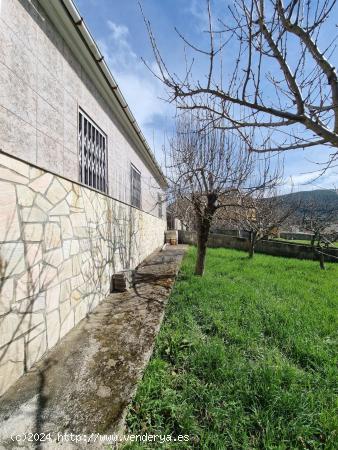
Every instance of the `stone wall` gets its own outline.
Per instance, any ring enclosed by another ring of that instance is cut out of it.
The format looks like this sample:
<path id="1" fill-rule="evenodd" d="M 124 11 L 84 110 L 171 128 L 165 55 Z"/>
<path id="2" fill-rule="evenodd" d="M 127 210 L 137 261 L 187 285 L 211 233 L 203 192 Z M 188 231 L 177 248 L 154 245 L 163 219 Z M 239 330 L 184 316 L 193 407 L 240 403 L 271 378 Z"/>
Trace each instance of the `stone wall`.
<path id="1" fill-rule="evenodd" d="M 125 268 L 133 268 L 150 253 L 163 244 L 164 239 L 165 221 L 83 186 L 0 153 L 0 268 L 1 272 L 0 295 L 0 395 L 53 346 L 97 305 L 109 292 L 111 274 Z"/>
<path id="2" fill-rule="evenodd" d="M 310 233 L 292 232 L 280 232 L 280 237 L 284 239 L 291 240 L 304 240 L 311 241 L 311 239 L 313 235 Z"/>
<path id="3" fill-rule="evenodd" d="M 273 240 L 262 240 L 257 243 L 255 250 L 258 253 L 263 253 L 275 256 L 291 257 L 301 259 L 316 259 L 310 246 L 284 242 Z M 219 248 L 224 247 L 247 251 L 248 247 L 248 239 L 241 237 L 235 237 L 222 234 L 209 234 L 208 247 Z M 194 245 L 196 244 L 196 232 L 178 230 L 179 243 Z M 338 262 L 338 249 L 325 249 L 325 260 L 329 262 Z"/>
<path id="4" fill-rule="evenodd" d="M 312 234 L 311 233 L 293 232 L 282 231 L 279 233 L 279 237 L 288 240 L 305 240 L 310 241 L 312 236 Z M 220 229 L 214 228 L 216 229 L 211 229 L 211 233 L 216 234 L 224 234 L 230 236 L 249 238 L 249 232 L 244 230 L 224 229 Z"/>
<path id="5" fill-rule="evenodd" d="M 240 237 L 243 230 L 235 229 L 229 229 L 214 227 L 212 226 L 210 230 L 210 233 L 215 234 L 222 234 L 229 235 L 233 236 Z"/>

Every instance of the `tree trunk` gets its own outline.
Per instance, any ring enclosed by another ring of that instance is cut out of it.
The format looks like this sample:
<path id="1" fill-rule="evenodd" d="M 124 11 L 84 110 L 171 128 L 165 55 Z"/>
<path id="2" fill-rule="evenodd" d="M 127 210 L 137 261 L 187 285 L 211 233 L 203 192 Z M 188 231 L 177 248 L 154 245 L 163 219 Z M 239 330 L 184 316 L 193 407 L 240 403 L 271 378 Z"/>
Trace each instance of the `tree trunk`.
<path id="1" fill-rule="evenodd" d="M 319 259 L 320 269 L 325 270 L 325 257 L 323 253 L 322 254 L 322 249 L 318 244 L 317 248 L 316 246 L 313 247 L 314 259 L 314 260 Z"/>
<path id="2" fill-rule="evenodd" d="M 325 270 L 324 257 L 324 256 L 322 252 L 320 248 L 319 252 L 319 256 L 320 268 L 323 270 Z"/>
<path id="3" fill-rule="evenodd" d="M 249 258 L 253 258 L 254 257 L 254 253 L 256 240 L 257 233 L 253 231 L 250 231 L 249 242 L 249 251 L 248 249 L 249 254 Z"/>
<path id="4" fill-rule="evenodd" d="M 249 258 L 253 258 L 254 254 L 254 243 L 255 242 L 251 241 L 249 243 Z"/>
<path id="5" fill-rule="evenodd" d="M 311 239 L 311 245 L 314 249 L 316 245 L 316 241 L 318 241 L 318 245 L 319 247 L 321 237 L 321 233 L 317 231 L 314 231 L 312 236 Z"/>
<path id="6" fill-rule="evenodd" d="M 210 222 L 206 220 L 200 219 L 199 218 L 197 226 L 197 256 L 195 268 L 195 275 L 202 276 L 204 272 L 206 252 L 207 248 L 207 242 L 209 234 Z"/>

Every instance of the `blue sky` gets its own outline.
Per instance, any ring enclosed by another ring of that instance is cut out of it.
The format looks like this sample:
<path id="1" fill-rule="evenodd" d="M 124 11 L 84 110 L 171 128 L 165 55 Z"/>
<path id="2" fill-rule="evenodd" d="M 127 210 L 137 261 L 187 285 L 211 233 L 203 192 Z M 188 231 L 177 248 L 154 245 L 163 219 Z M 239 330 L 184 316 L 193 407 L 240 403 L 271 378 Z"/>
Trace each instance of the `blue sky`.
<path id="1" fill-rule="evenodd" d="M 141 61 L 141 56 L 152 66 L 154 62 L 152 52 L 137 0 L 76 0 L 77 5 L 89 28 L 105 57 L 127 101 L 156 156 L 159 161 L 163 163 L 162 145 L 164 140 L 165 133 L 170 133 L 173 127 L 174 108 L 161 100 L 165 95 L 163 88 Z M 184 69 L 184 56 L 181 42 L 174 30 L 175 25 L 188 39 L 202 45 L 206 35 L 201 32 L 207 22 L 204 0 L 142 0 L 142 6 L 146 16 L 150 19 L 160 49 L 171 70 L 181 74 Z M 307 151 L 292 151 L 285 154 L 285 178 L 289 181 L 291 176 L 296 190 L 323 188 L 338 188 L 338 178 L 337 169 L 332 169 L 319 179 L 308 184 L 315 176 L 309 172 L 316 170 L 315 162 L 319 162 L 329 154 L 318 147 Z M 224 7 L 224 1 L 214 0 L 214 8 L 219 10 Z M 195 69 L 202 71 L 202 63 Z M 224 16 L 224 9 L 220 15 Z"/>

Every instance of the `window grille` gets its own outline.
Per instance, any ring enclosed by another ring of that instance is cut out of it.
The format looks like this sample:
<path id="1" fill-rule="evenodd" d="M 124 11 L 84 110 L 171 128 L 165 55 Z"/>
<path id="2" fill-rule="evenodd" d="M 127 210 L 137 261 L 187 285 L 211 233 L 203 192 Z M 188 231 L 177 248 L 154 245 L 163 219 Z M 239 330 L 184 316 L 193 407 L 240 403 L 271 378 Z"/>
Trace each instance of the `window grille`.
<path id="1" fill-rule="evenodd" d="M 131 166 L 131 202 L 132 206 L 134 206 L 138 208 L 141 208 L 141 174 L 132 164 Z"/>
<path id="2" fill-rule="evenodd" d="M 108 193 L 107 164 L 107 137 L 83 111 L 79 111 L 79 150 L 80 172 L 80 181 L 84 184 L 106 193 Z"/>
<path id="3" fill-rule="evenodd" d="M 162 201 L 162 197 L 160 193 L 158 193 L 158 216 L 159 218 L 163 218 L 163 212 Z"/>

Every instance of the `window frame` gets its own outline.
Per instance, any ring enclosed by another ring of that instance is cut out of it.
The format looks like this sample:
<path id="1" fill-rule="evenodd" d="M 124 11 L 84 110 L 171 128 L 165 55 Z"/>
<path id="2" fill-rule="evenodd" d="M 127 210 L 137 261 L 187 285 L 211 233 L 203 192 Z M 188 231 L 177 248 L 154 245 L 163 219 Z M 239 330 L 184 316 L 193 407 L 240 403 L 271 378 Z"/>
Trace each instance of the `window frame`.
<path id="1" fill-rule="evenodd" d="M 131 163 L 130 166 L 130 179 L 131 183 L 130 184 L 131 188 L 130 197 L 130 202 L 131 206 L 141 209 L 142 207 L 142 178 L 141 173 L 139 169 L 137 169 L 135 165 Z M 139 192 L 139 202 L 134 202 L 135 197 L 134 192 L 134 185 L 135 187 L 134 180 L 134 173 L 138 174 L 139 176 L 139 189 L 135 192 Z"/>
<path id="2" fill-rule="evenodd" d="M 108 173 L 108 140 L 107 135 L 97 124 L 81 107 L 78 107 L 78 147 L 79 169 L 79 180 L 82 184 L 105 194 L 109 194 Z M 84 165 L 82 162 L 85 157 L 87 162 Z M 92 165 L 91 169 L 87 166 L 90 164 Z M 86 136 L 83 134 L 86 128 Z M 98 174 L 100 170 L 102 173 Z"/>

